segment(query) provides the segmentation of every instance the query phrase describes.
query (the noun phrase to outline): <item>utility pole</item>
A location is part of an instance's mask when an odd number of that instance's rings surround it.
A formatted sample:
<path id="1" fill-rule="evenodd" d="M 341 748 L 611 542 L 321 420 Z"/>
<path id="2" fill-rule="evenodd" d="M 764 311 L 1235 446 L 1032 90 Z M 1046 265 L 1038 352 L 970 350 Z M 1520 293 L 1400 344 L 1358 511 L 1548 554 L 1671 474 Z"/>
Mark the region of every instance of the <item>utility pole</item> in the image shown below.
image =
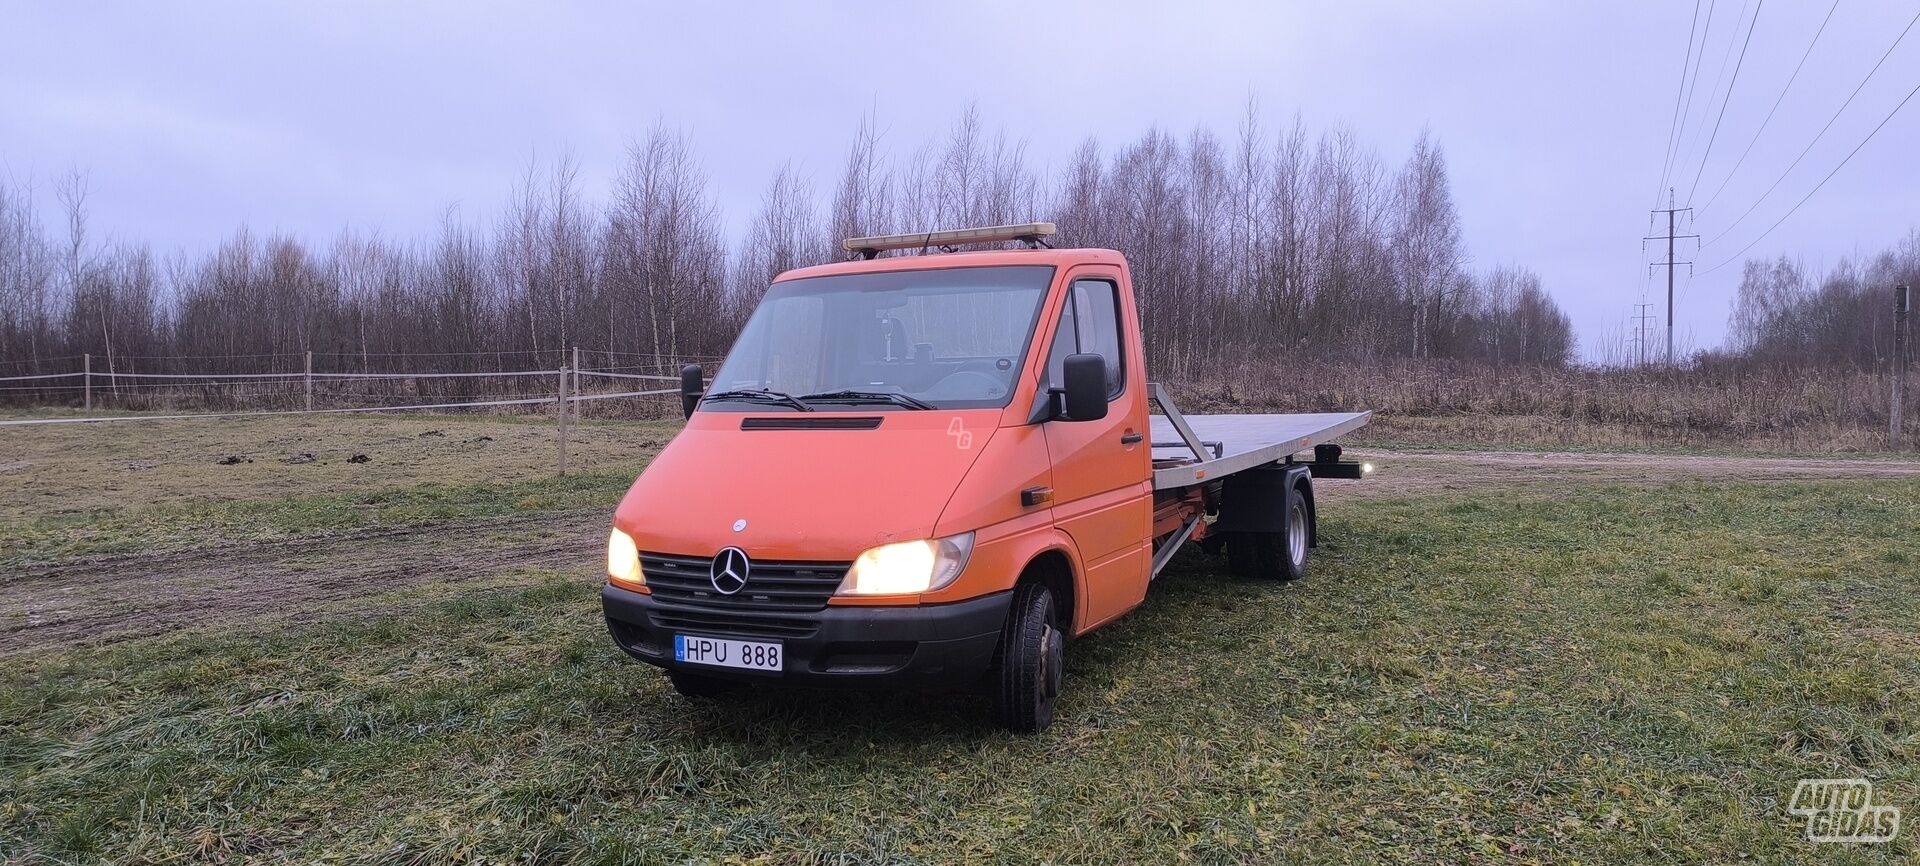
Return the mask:
<path id="1" fill-rule="evenodd" d="M 1669 208 L 1651 211 L 1655 214 L 1665 213 L 1669 219 L 1668 232 L 1664 235 L 1648 236 L 1642 240 L 1658 240 L 1664 238 L 1667 242 L 1667 252 L 1666 261 L 1652 263 L 1649 268 L 1665 267 L 1667 272 L 1666 353 L 1666 363 L 1671 366 L 1674 361 L 1674 342 L 1673 335 L 1674 315 L 1673 304 L 1675 277 L 1675 268 L 1679 265 L 1690 265 L 1694 263 L 1675 261 L 1676 241 L 1682 239 L 1698 239 L 1698 234 L 1677 235 L 1677 212 L 1691 212 L 1691 208 L 1674 208 L 1673 191 L 1670 187 L 1669 194 Z"/>
<path id="2" fill-rule="evenodd" d="M 1654 305 L 1650 303 L 1636 303 L 1636 315 L 1632 318 L 1636 322 L 1634 343 L 1637 353 L 1637 364 L 1645 367 L 1647 341 L 1651 331 L 1648 322 L 1656 318 L 1649 311 Z"/>
<path id="3" fill-rule="evenodd" d="M 1889 435 L 1889 449 L 1898 450 L 1903 447 L 1903 426 L 1905 379 L 1907 366 L 1908 320 L 1910 293 L 1907 284 L 1895 287 L 1894 345 L 1893 372 L 1891 385 Z"/>

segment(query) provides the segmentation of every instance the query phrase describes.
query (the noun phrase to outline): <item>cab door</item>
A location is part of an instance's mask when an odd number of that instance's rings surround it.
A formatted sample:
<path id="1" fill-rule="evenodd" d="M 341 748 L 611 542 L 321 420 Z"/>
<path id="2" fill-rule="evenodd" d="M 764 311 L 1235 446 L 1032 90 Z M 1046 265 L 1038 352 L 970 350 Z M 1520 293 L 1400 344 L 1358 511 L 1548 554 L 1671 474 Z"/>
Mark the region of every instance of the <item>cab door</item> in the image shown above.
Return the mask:
<path id="1" fill-rule="evenodd" d="M 1109 408 L 1106 417 L 1095 421 L 1047 421 L 1042 424 L 1053 467 L 1053 512 L 1055 523 L 1074 540 L 1085 571 L 1077 632 L 1085 630 L 1132 609 L 1143 600 L 1150 575 L 1152 506 L 1151 489 L 1151 452 L 1142 365 L 1128 351 L 1138 344 L 1125 338 L 1137 326 L 1130 298 L 1124 297 L 1119 274 L 1081 268 L 1071 274 L 1050 347 L 1039 399 L 1049 399 L 1047 389 L 1062 386 L 1065 358 L 1075 353 L 1098 353 L 1106 360 Z"/>

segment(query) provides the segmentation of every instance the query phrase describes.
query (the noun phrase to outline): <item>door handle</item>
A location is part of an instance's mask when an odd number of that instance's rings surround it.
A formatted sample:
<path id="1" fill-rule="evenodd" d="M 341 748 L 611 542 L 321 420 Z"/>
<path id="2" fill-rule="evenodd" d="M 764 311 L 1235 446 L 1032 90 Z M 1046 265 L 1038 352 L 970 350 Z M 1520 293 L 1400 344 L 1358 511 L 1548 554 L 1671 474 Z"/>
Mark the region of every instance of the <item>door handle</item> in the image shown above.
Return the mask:
<path id="1" fill-rule="evenodd" d="M 1143 434 L 1135 432 L 1127 432 L 1121 437 L 1120 442 L 1124 445 L 1132 445 L 1140 443 L 1144 440 Z"/>

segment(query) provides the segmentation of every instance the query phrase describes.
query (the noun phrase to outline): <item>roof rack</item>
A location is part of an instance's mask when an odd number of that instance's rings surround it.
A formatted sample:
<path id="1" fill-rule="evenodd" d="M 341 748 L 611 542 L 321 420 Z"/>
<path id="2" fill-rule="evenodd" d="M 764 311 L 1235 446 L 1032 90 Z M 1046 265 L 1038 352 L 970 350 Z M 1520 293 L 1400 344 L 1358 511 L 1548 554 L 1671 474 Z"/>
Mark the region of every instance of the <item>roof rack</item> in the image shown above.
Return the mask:
<path id="1" fill-rule="evenodd" d="M 963 244 L 977 244 L 1013 241 L 1021 241 L 1034 248 L 1051 247 L 1045 239 L 1056 232 L 1056 224 L 1049 222 L 1030 223 L 853 238 L 843 240 L 843 249 L 864 259 L 872 259 L 884 250 L 937 248 L 946 251 Z"/>

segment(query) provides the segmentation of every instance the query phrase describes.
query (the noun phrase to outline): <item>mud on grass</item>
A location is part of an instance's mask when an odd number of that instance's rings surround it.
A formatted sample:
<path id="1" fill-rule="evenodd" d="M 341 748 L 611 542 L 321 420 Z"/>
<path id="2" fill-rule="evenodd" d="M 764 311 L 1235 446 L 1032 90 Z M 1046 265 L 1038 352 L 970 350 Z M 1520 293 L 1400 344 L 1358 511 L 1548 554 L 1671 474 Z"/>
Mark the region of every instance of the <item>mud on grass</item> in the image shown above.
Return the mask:
<path id="1" fill-rule="evenodd" d="M 78 645 L 100 645 L 197 628 L 227 629 L 244 620 L 253 631 L 339 616 L 390 615 L 434 596 L 496 585 L 525 569 L 550 569 L 587 578 L 598 573 L 606 530 L 605 509 L 585 509 L 350 533 L 283 543 L 137 555 L 14 570 L 11 579 L 0 581 L 0 666 L 15 654 L 33 655 Z"/>
<path id="2" fill-rule="evenodd" d="M 0 681 L 0 850 L 24 860 L 280 859 L 307 862 L 670 862 L 730 859 L 782 862 L 1132 861 L 1475 862 L 1903 862 L 1914 855 L 1911 833 L 1889 846 L 1812 847 L 1782 810 L 1799 777 L 1867 775 L 1884 801 L 1912 811 L 1920 801 L 1920 602 L 1911 591 L 1920 496 L 1910 481 L 1872 481 L 1570 488 L 1549 499 L 1492 495 L 1385 499 L 1328 511 L 1313 574 L 1293 587 L 1231 582 L 1199 554 L 1180 559 L 1140 612 L 1070 648 L 1068 688 L 1054 729 L 1029 739 L 992 731 L 981 700 L 965 695 L 764 694 L 699 704 L 671 695 L 660 676 L 613 651 L 600 623 L 594 584 L 550 573 L 444 595 L 402 615 L 371 615 L 297 629 L 248 627 L 9 660 Z"/>

